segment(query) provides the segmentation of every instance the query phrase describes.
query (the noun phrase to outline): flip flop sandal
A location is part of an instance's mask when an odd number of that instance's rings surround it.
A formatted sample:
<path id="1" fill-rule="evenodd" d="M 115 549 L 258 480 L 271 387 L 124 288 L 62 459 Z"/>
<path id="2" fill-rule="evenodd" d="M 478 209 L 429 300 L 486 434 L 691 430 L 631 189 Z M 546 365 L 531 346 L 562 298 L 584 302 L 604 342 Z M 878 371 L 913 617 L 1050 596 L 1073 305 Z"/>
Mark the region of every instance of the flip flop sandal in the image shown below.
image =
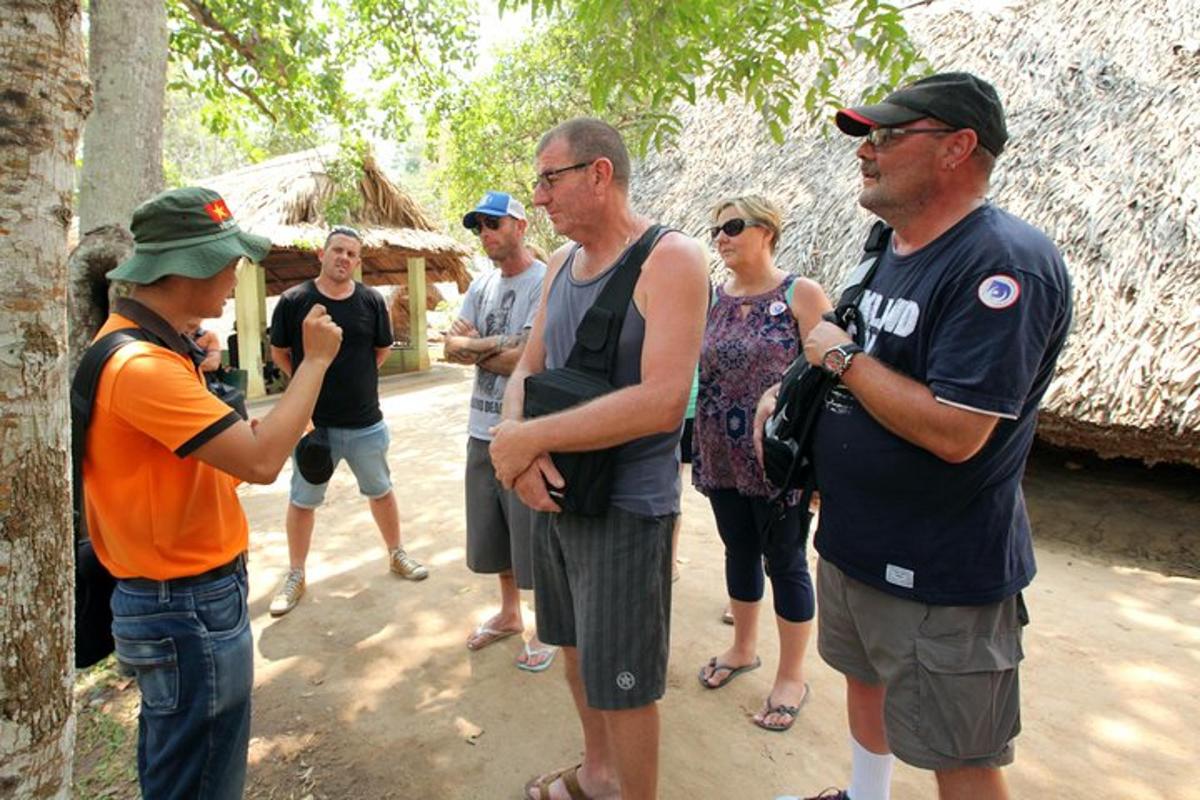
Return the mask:
<path id="1" fill-rule="evenodd" d="M 774 705 L 771 696 L 767 700 L 767 710 L 762 714 L 763 718 L 775 714 L 781 714 L 788 717 L 788 722 L 780 724 L 771 724 L 757 718 L 752 718 L 753 723 L 762 729 L 774 732 L 783 732 L 789 730 L 794 724 L 800 711 L 808 701 L 811 694 L 811 687 L 806 682 L 804 694 L 798 704 L 794 706 L 782 705 Z"/>
<path id="2" fill-rule="evenodd" d="M 550 667 L 554 661 L 559 648 L 555 646 L 548 646 L 533 648 L 532 649 L 526 641 L 524 648 L 525 662 L 517 661 L 516 664 L 517 668 L 529 672 L 540 672 L 544 671 Z M 545 656 L 545 660 L 533 665 L 528 664 L 528 660 L 539 656 Z"/>
<path id="3" fill-rule="evenodd" d="M 521 630 L 511 629 L 496 629 L 489 627 L 485 624 L 480 624 L 468 639 L 467 649 L 471 651 L 477 651 L 506 638 L 522 632 Z M 472 645 L 471 640 L 478 640 L 477 644 Z"/>
<path id="4" fill-rule="evenodd" d="M 761 666 L 761 658 L 756 656 L 754 662 L 738 667 L 718 663 L 717 658 L 713 657 L 698 673 L 698 679 L 705 688 L 712 689 L 722 688 L 740 674 L 754 670 Z M 713 684 L 706 680 L 705 673 L 706 669 L 709 670 L 709 679 L 719 671 L 728 671 L 724 678 L 720 679 L 718 683 Z"/>
<path id="5" fill-rule="evenodd" d="M 557 780 L 561 779 L 568 793 L 570 800 L 593 800 L 582 789 L 578 781 L 578 772 L 582 765 L 578 764 L 573 766 L 564 768 L 544 776 L 539 776 L 532 779 L 525 785 L 524 794 L 525 800 L 548 800 L 550 796 L 550 787 Z M 535 799 L 530 793 L 535 788 L 538 793 Z"/>
<path id="6" fill-rule="evenodd" d="M 724 624 L 733 625 L 735 624 L 735 619 L 733 615 L 731 610 L 727 608 L 722 614 L 721 620 Z"/>

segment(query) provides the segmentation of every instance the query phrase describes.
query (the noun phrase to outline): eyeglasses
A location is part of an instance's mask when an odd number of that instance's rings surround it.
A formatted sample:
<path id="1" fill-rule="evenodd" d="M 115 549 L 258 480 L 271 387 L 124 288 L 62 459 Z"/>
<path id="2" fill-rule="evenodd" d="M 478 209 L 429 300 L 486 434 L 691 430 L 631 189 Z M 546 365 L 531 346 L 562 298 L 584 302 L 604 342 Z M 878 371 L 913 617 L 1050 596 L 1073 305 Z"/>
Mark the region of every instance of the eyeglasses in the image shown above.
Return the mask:
<path id="1" fill-rule="evenodd" d="M 533 190 L 535 191 L 540 188 L 548 190 L 554 187 L 558 176 L 564 173 L 585 168 L 594 163 L 598 159 L 594 159 L 540 173 L 533 184 Z"/>
<path id="2" fill-rule="evenodd" d="M 739 235 L 748 227 L 763 227 L 762 223 L 756 221 L 739 218 L 732 218 L 720 225 L 711 227 L 709 230 L 711 238 L 715 240 L 722 231 L 728 237 L 735 237 Z"/>
<path id="3" fill-rule="evenodd" d="M 961 129 L 951 128 L 907 128 L 885 127 L 876 127 L 869 130 L 865 137 L 876 149 L 882 149 L 899 137 L 917 134 L 950 133 L 956 132 Z"/>
<path id="4" fill-rule="evenodd" d="M 498 230 L 502 222 L 501 218 L 483 214 L 476 213 L 474 219 L 476 223 L 468 228 L 477 236 L 482 234 L 482 226 L 490 230 Z"/>

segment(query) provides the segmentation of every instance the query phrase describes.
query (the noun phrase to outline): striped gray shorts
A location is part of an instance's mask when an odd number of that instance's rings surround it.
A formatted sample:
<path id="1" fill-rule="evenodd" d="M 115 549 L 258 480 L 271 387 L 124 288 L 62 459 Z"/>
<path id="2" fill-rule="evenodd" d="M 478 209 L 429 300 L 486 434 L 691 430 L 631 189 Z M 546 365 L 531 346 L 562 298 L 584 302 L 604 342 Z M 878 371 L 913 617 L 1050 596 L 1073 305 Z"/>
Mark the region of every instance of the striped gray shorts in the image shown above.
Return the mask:
<path id="1" fill-rule="evenodd" d="M 612 506 L 602 518 L 567 514 L 543 514 L 535 530 L 533 548 L 535 599 L 539 638 L 546 643 L 577 648 L 588 706 L 606 711 L 646 706 L 662 697 L 666 684 L 671 596 L 670 540 L 675 514 L 648 518 Z"/>

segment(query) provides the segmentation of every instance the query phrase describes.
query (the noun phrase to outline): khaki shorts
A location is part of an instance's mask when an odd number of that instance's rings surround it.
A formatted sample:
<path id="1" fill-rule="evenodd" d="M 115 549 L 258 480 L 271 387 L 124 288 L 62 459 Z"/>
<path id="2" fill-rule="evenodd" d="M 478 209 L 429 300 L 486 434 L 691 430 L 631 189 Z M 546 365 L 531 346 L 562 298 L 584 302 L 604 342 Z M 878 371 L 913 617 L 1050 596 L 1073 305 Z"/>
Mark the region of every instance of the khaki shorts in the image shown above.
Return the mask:
<path id="1" fill-rule="evenodd" d="M 833 668 L 864 683 L 886 686 L 885 723 L 889 745 L 899 759 L 918 768 L 945 770 L 967 767 L 1000 767 L 1013 762 L 1014 739 L 1020 730 L 1018 665 L 1023 656 L 1022 629 L 1029 619 L 1020 593 L 994 604 L 982 606 L 935 606 L 895 597 L 846 576 L 840 569 L 822 559 L 818 571 L 818 648 L 823 659 Z"/>

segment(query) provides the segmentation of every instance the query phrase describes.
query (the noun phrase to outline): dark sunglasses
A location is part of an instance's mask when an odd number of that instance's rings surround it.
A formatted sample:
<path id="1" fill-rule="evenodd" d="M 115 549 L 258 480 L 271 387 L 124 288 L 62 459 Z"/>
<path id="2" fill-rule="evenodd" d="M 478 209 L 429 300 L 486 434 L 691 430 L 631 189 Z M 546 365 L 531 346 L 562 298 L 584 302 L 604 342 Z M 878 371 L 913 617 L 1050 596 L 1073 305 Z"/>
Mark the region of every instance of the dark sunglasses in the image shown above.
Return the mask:
<path id="1" fill-rule="evenodd" d="M 735 237 L 739 235 L 748 227 L 763 227 L 762 223 L 751 220 L 739 218 L 733 218 L 720 225 L 711 227 L 709 232 L 712 239 L 715 240 L 722 231 L 728 237 Z"/>
<path id="2" fill-rule="evenodd" d="M 349 237 L 359 241 L 361 244 L 362 237 L 358 230 L 349 226 L 339 225 L 331 228 L 326 239 L 326 248 L 334 236 L 340 235 Z"/>
<path id="3" fill-rule="evenodd" d="M 481 235 L 483 226 L 490 230 L 497 230 L 501 225 L 501 218 L 477 213 L 474 218 L 476 222 L 469 229 L 476 235 Z"/>
<path id="4" fill-rule="evenodd" d="M 865 137 L 876 149 L 882 149 L 895 141 L 899 141 L 901 137 L 920 134 L 943 134 L 956 132 L 960 129 L 946 127 L 940 128 L 907 128 L 885 127 L 876 127 L 869 130 Z"/>

